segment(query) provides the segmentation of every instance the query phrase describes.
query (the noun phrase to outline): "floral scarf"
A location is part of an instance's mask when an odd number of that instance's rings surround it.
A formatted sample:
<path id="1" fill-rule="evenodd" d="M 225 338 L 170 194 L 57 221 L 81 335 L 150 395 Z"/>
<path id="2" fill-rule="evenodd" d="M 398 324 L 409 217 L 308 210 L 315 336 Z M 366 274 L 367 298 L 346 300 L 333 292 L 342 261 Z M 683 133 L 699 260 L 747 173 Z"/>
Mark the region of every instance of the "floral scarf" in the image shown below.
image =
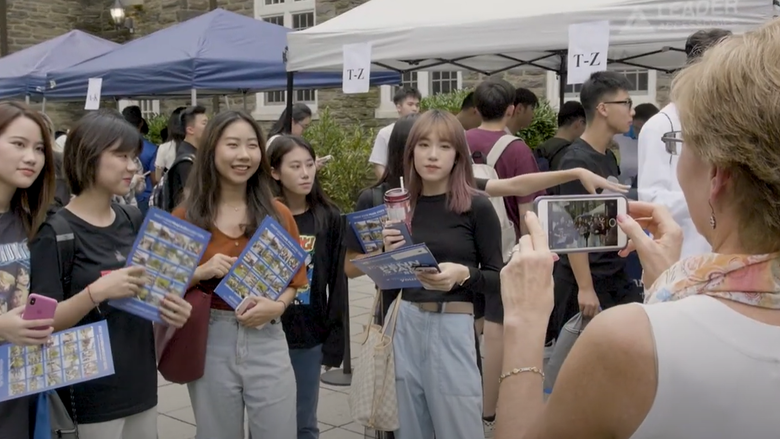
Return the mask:
<path id="1" fill-rule="evenodd" d="M 764 308 L 780 309 L 780 253 L 757 255 L 729 255 L 712 253 L 687 258 L 676 263 L 660 276 L 645 294 L 645 303 L 649 304 L 679 300 L 692 295 L 702 294 Z"/>

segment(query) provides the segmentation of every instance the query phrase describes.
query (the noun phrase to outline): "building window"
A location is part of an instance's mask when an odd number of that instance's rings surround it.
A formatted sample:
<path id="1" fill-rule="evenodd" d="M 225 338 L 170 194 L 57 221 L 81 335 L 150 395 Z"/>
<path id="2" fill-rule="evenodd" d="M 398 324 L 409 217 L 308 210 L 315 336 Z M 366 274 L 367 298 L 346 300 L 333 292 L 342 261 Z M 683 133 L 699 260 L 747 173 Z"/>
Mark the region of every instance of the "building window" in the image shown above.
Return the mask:
<path id="1" fill-rule="evenodd" d="M 407 72 L 402 74 L 402 80 L 401 84 L 393 87 L 393 94 L 398 91 L 401 87 L 410 87 L 414 88 L 419 89 L 418 84 L 418 74 L 417 70 L 412 72 Z"/>
<path id="2" fill-rule="evenodd" d="M 264 0 L 255 2 L 255 17 L 264 21 L 296 30 L 306 29 L 316 25 L 316 0 Z M 281 90 L 257 94 L 257 107 L 255 116 L 260 119 L 267 120 L 274 120 L 279 117 L 286 104 L 286 90 Z M 317 90 L 295 90 L 294 97 L 294 102 L 303 102 L 310 106 L 313 112 L 317 112 Z"/>
<path id="3" fill-rule="evenodd" d="M 639 69 L 624 69 L 614 69 L 614 71 L 625 75 L 630 84 L 629 92 L 634 104 L 649 103 L 656 105 L 657 72 L 655 70 Z M 559 103 L 559 77 L 553 72 L 547 72 L 547 91 L 546 95 L 551 104 L 557 107 Z M 564 100 L 579 100 L 579 94 L 582 88 L 582 84 L 575 84 L 564 86 L 565 93 Z"/>
<path id="4" fill-rule="evenodd" d="M 142 100 L 137 103 L 141 109 L 142 114 L 144 118 L 149 119 L 154 117 L 160 114 L 160 100 Z"/>
<path id="5" fill-rule="evenodd" d="M 648 70 L 636 69 L 634 70 L 616 70 L 616 71 L 624 74 L 630 82 L 631 87 L 628 91 L 632 94 L 649 94 L 649 76 L 650 74 Z M 575 97 L 581 92 L 582 84 L 572 84 L 570 85 L 566 85 L 565 92 L 565 97 Z"/>
<path id="6" fill-rule="evenodd" d="M 459 84 L 457 71 L 448 71 L 443 72 L 431 72 L 430 76 L 431 80 L 430 91 L 430 95 L 445 94 L 458 89 Z"/>

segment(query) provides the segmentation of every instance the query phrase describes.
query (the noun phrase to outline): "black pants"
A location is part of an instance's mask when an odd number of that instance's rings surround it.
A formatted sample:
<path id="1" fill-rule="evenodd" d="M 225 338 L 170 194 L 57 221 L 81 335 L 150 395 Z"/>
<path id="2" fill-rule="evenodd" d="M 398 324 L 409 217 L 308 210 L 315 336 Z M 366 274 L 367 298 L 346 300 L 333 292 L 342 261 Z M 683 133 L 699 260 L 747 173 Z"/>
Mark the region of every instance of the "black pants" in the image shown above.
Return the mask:
<path id="1" fill-rule="evenodd" d="M 579 312 L 578 295 L 579 288 L 573 275 L 568 267 L 556 265 L 554 272 L 554 297 L 555 305 L 548 325 L 547 336 L 548 341 L 555 339 L 567 321 Z M 618 305 L 632 303 L 643 303 L 643 289 L 627 276 L 625 271 L 606 278 L 597 278 L 593 279 L 594 288 L 598 298 L 601 309 L 605 310 Z"/>

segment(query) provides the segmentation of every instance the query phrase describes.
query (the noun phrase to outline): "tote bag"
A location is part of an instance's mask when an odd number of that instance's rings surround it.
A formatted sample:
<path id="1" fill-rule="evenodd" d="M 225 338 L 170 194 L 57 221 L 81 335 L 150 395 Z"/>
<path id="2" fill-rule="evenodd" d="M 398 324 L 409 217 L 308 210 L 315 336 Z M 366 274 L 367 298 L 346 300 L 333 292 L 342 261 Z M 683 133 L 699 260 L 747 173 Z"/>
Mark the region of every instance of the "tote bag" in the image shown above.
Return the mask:
<path id="1" fill-rule="evenodd" d="M 34 429 L 34 439 L 78 439 L 78 434 L 77 425 L 71 418 L 56 391 L 51 390 L 38 394 L 38 398 Z"/>
<path id="2" fill-rule="evenodd" d="M 353 371 L 352 380 L 349 396 L 349 404 L 352 416 L 355 422 L 365 427 L 380 431 L 394 431 L 399 428 L 398 405 L 395 383 L 395 372 L 393 348 L 393 337 L 401 300 L 399 295 L 383 327 L 373 323 L 373 312 L 370 317 L 356 366 Z M 376 310 L 381 292 L 378 290 L 372 310 Z"/>
<path id="3" fill-rule="evenodd" d="M 154 329 L 158 366 L 158 370 L 165 380 L 173 383 L 184 384 L 195 381 L 203 376 L 205 367 L 205 360 L 210 311 L 211 295 L 197 288 L 190 288 L 183 298 L 192 305 L 190 317 L 183 327 L 178 330 L 164 325 L 155 324 Z"/>
<path id="4" fill-rule="evenodd" d="M 551 393 L 562 365 L 578 338 L 590 320 L 582 317 L 581 313 L 578 313 L 565 324 L 558 337 L 555 344 L 552 355 L 544 370 L 545 375 L 544 382 L 544 392 L 546 397 Z"/>

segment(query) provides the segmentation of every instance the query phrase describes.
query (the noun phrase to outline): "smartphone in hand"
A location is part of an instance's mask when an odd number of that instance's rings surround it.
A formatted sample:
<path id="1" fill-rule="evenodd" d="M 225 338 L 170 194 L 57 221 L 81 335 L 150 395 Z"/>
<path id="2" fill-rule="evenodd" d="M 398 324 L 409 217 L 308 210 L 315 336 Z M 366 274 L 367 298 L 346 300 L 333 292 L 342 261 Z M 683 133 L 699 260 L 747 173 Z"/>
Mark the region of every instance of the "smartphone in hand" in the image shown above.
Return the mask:
<path id="1" fill-rule="evenodd" d="M 39 320 L 54 319 L 55 314 L 58 302 L 54 299 L 47 297 L 38 295 L 33 293 L 28 296 L 27 303 L 22 318 L 25 320 Z M 42 330 L 49 329 L 46 327 L 39 328 L 32 328 L 35 329 Z"/>

